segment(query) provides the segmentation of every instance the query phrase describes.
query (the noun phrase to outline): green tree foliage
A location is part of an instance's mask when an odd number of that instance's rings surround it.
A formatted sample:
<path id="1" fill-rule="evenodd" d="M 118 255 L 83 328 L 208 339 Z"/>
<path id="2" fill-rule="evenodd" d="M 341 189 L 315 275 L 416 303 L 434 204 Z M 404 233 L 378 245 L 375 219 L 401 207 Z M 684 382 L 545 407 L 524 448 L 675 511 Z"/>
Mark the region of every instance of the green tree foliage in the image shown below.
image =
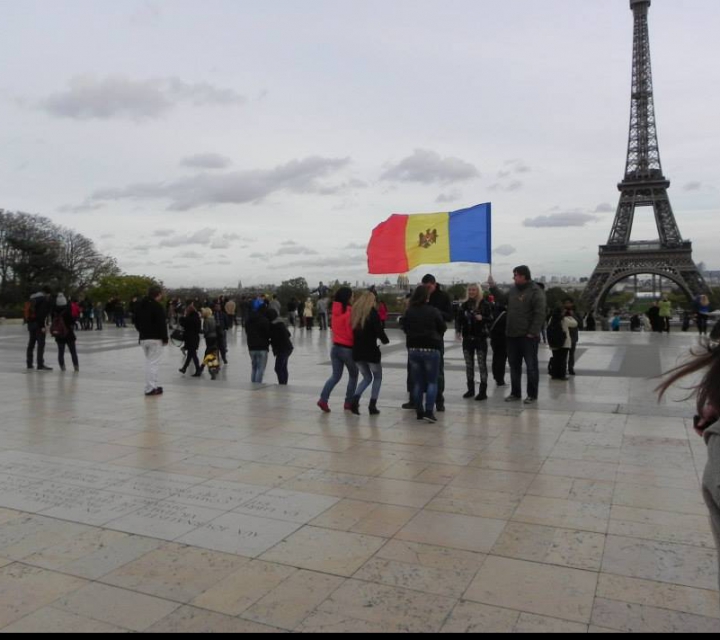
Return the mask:
<path id="1" fill-rule="evenodd" d="M 34 293 L 46 285 L 69 296 L 80 295 L 99 282 L 102 277 L 120 274 L 116 261 L 99 253 L 91 240 L 71 230 L 56 225 L 48 219 L 40 216 L 11 212 L 0 209 L 0 306 L 4 314 L 11 315 Z"/>
<path id="2" fill-rule="evenodd" d="M 276 289 L 276 294 L 283 310 L 285 310 L 287 303 L 294 297 L 297 301 L 305 300 L 309 295 L 310 289 L 305 278 L 301 277 L 282 282 L 280 286 Z"/>
<path id="3" fill-rule="evenodd" d="M 103 277 L 98 284 L 87 292 L 92 301 L 105 303 L 116 298 L 126 303 L 136 297 L 142 297 L 146 295 L 150 286 L 158 285 L 162 287 L 162 283 L 148 276 L 124 275 L 113 275 Z"/>

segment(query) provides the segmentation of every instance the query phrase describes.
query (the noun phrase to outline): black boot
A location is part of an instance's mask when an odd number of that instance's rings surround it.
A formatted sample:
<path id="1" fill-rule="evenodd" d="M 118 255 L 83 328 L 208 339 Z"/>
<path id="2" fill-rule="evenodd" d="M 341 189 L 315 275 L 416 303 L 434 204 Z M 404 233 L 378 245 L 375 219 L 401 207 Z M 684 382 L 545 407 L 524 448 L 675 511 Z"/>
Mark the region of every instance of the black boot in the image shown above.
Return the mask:
<path id="1" fill-rule="evenodd" d="M 369 414 L 372 415 L 378 415 L 381 413 L 380 412 L 377 408 L 377 400 L 372 400 L 372 398 L 369 404 Z"/>
<path id="2" fill-rule="evenodd" d="M 410 395 L 409 401 L 406 403 L 402 405 L 402 409 L 407 410 L 415 410 L 416 408 L 412 395 Z"/>
<path id="3" fill-rule="evenodd" d="M 464 399 L 469 399 L 474 397 L 475 395 L 475 391 L 474 380 L 467 382 L 468 391 L 463 396 Z"/>
<path id="4" fill-rule="evenodd" d="M 481 383 L 479 393 L 476 398 L 476 401 L 484 401 L 488 399 L 487 392 L 488 384 L 486 383 Z"/>
<path id="5" fill-rule="evenodd" d="M 359 396 L 355 396 L 352 400 L 351 405 L 351 410 L 352 414 L 356 415 L 360 415 L 359 405 L 360 401 L 360 397 Z"/>

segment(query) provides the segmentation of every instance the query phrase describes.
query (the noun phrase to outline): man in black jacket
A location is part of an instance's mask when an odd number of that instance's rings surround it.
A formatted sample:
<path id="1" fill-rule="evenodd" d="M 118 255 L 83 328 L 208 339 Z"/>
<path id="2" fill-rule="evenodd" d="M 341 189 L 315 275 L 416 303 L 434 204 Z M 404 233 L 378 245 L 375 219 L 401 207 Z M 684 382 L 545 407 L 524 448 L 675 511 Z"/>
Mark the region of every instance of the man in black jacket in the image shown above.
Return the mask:
<path id="1" fill-rule="evenodd" d="M 25 321 L 27 322 L 29 337 L 27 349 L 27 369 L 33 369 L 33 360 L 35 347 L 37 344 L 37 371 L 52 371 L 52 368 L 46 366 L 44 360 L 44 354 L 46 339 L 48 321 L 52 308 L 51 291 L 47 286 L 41 292 L 34 294 L 31 298 L 27 308 Z"/>
<path id="2" fill-rule="evenodd" d="M 139 333 L 139 341 L 146 357 L 146 378 L 145 395 L 149 397 L 163 395 L 163 388 L 158 385 L 158 377 L 163 347 L 169 343 L 167 320 L 165 312 L 160 302 L 162 298 L 162 288 L 153 285 L 149 290 L 147 297 L 137 303 L 134 319 L 136 328 Z"/>
<path id="3" fill-rule="evenodd" d="M 454 315 L 451 301 L 449 295 L 443 291 L 433 275 L 429 274 L 422 279 L 422 283 L 427 289 L 429 293 L 429 305 L 439 310 L 445 323 L 451 326 L 454 322 Z M 438 382 L 438 393 L 436 403 L 436 408 L 438 412 L 445 412 L 445 406 L 444 392 L 445 388 L 444 360 L 444 342 L 441 352 L 440 368 Z"/>

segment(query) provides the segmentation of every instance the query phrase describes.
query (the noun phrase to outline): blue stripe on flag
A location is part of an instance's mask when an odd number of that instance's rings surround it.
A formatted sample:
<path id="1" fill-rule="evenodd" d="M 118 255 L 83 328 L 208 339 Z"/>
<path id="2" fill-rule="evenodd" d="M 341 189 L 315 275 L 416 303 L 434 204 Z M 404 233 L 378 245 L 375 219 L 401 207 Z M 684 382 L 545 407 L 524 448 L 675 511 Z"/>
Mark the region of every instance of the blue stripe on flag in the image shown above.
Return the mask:
<path id="1" fill-rule="evenodd" d="M 451 262 L 464 262 L 492 264 L 492 247 L 491 204 L 487 203 L 470 208 L 457 211 L 450 213 L 449 231 L 450 235 L 450 256 Z"/>

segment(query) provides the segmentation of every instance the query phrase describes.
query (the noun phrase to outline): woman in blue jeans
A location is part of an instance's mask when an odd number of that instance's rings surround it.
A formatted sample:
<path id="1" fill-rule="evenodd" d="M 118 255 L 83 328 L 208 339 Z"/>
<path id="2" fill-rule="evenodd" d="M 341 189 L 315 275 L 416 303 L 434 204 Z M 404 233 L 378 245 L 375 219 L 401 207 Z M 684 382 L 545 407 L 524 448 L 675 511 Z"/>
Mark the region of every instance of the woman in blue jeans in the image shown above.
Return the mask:
<path id="1" fill-rule="evenodd" d="M 439 310 L 428 304 L 428 291 L 424 286 L 420 286 L 414 292 L 403 320 L 403 328 L 405 332 L 413 385 L 413 400 L 415 404 L 418 419 L 431 423 L 438 422 L 434 412 L 438 391 L 438 383 L 444 336 L 447 326 Z"/>
<path id="2" fill-rule="evenodd" d="M 361 397 L 368 387 L 372 384 L 371 398 L 369 406 L 369 415 L 378 415 L 377 403 L 382 383 L 382 374 L 381 353 L 377 343 L 389 344 L 389 340 L 384 330 L 380 316 L 376 308 L 377 300 L 375 294 L 371 291 L 367 291 L 358 299 L 353 307 L 351 320 L 354 336 L 353 357 L 363 377 L 352 401 L 352 413 L 359 415 L 359 405 Z"/>
<path id="3" fill-rule="evenodd" d="M 344 411 L 352 411 L 352 401 L 355 395 L 359 376 L 358 368 L 353 358 L 354 337 L 351 322 L 352 307 L 351 303 L 353 294 L 351 289 L 343 287 L 336 293 L 332 309 L 332 319 L 333 347 L 331 352 L 332 374 L 326 383 L 322 391 L 318 406 L 324 413 L 330 413 L 329 400 L 331 393 L 342 377 L 344 368 L 348 369 L 349 379 L 345 398 Z"/>

